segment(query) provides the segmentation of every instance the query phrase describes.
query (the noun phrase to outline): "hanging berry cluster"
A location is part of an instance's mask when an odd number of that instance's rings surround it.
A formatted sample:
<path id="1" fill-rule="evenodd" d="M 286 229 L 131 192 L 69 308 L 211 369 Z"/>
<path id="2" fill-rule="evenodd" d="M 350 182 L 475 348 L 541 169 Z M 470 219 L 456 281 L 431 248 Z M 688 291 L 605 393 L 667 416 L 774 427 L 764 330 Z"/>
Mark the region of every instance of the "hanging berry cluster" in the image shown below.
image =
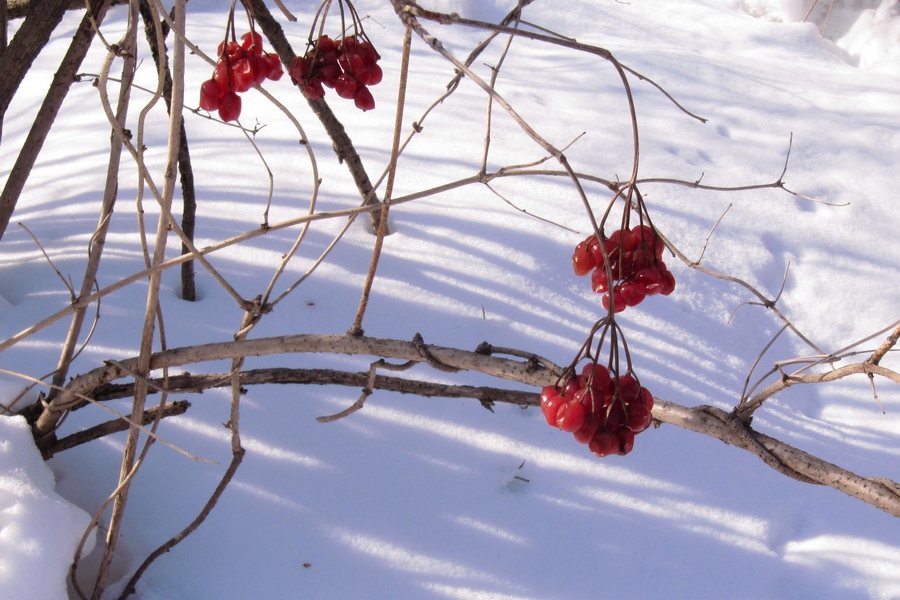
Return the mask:
<path id="1" fill-rule="evenodd" d="M 615 377 L 605 366 L 593 363 L 584 366 L 579 375 L 570 379 L 562 386 L 544 386 L 541 395 L 541 410 L 548 424 L 573 434 L 576 441 L 588 445 L 591 452 L 600 458 L 613 454 L 625 455 L 632 451 L 635 435 L 647 429 L 652 423 L 653 396 L 631 373 Z"/>
<path id="2" fill-rule="evenodd" d="M 639 225 L 631 229 L 624 227 L 613 232 L 607 239 L 602 233 L 599 239 L 594 233 L 578 244 L 575 248 L 572 258 L 574 273 L 580 276 L 590 273 L 593 292 L 604 294 L 602 302 L 605 309 L 609 311 L 611 298 L 615 312 L 621 312 L 627 307 L 637 305 L 648 296 L 659 294 L 668 296 L 675 288 L 675 279 L 661 258 L 666 245 L 651 226 Z M 612 294 L 610 294 L 610 274 L 613 282 Z"/>
<path id="3" fill-rule="evenodd" d="M 364 32 L 360 18 L 350 0 L 338 0 L 341 24 L 341 34 L 335 39 L 321 33 L 332 1 L 328 0 L 320 6 L 313 23 L 306 53 L 294 59 L 289 68 L 289 73 L 294 84 L 299 86 L 308 98 L 318 100 L 324 98 L 326 87 L 334 89 L 339 97 L 353 100 L 357 108 L 366 111 L 375 108 L 374 98 L 368 88 L 382 82 L 383 72 L 378 63 L 380 56 Z M 344 19 L 349 12 L 350 22 L 349 27 Z"/>
<path id="4" fill-rule="evenodd" d="M 384 73 L 377 63 L 380 57 L 371 42 L 357 34 L 337 41 L 323 35 L 316 40 L 303 57 L 296 57 L 289 68 L 289 73 L 294 83 L 302 88 L 305 94 L 312 99 L 322 99 L 325 94 L 324 87 L 333 88 L 340 98 L 353 100 L 356 107 L 364 111 L 375 108 L 374 98 L 368 88 L 381 82 Z"/>
<path id="5" fill-rule="evenodd" d="M 555 385 L 545 386 L 541 393 L 541 410 L 548 424 L 572 434 L 577 442 L 588 445 L 591 452 L 600 458 L 613 454 L 626 455 L 633 449 L 635 436 L 649 428 L 653 421 L 652 412 L 654 400 L 649 390 L 641 385 L 632 367 L 630 354 L 621 331 L 611 314 L 595 323 L 588 338 L 575 360 L 565 371 Z M 608 353 L 601 360 L 601 350 L 608 335 L 609 339 Z M 597 331 L 602 332 L 596 352 L 591 351 Z M 576 376 L 577 365 L 584 359 L 589 360 Z"/>
<path id="6" fill-rule="evenodd" d="M 284 75 L 279 56 L 264 51 L 262 47 L 262 36 L 254 31 L 247 32 L 241 38 L 240 42 L 236 41 L 232 29 L 232 39 L 223 41 L 218 48 L 218 61 L 212 78 L 202 83 L 200 93 L 200 108 L 210 112 L 217 111 L 220 118 L 226 122 L 237 120 L 240 116 L 242 103 L 239 94 L 268 80 L 277 81 Z"/>

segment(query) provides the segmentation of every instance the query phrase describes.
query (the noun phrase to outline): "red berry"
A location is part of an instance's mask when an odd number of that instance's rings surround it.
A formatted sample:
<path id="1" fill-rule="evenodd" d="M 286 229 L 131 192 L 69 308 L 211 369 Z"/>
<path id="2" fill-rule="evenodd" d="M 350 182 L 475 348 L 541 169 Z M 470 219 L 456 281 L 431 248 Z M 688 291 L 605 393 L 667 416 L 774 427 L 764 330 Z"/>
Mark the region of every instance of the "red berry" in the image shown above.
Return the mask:
<path id="1" fill-rule="evenodd" d="M 218 110 L 221 97 L 225 94 L 219 83 L 212 79 L 201 83 L 200 94 L 200 108 L 210 112 Z"/>
<path id="2" fill-rule="evenodd" d="M 283 75 L 283 68 L 279 56 L 276 54 L 266 54 L 263 56 L 266 66 L 266 78 L 273 81 L 278 81 Z"/>
<path id="3" fill-rule="evenodd" d="M 660 292 L 663 295 L 667 296 L 671 294 L 674 290 L 676 285 L 675 279 L 671 272 L 665 270 L 661 272 L 663 280 Z"/>
<path id="4" fill-rule="evenodd" d="M 339 57 L 337 61 L 344 73 L 354 74 L 363 69 L 364 64 L 362 58 L 355 54 L 347 54 Z"/>
<path id="5" fill-rule="evenodd" d="M 595 293 L 604 293 L 608 291 L 609 287 L 609 282 L 606 270 L 604 266 L 599 266 L 592 272 L 591 282 L 592 288 Z"/>
<path id="6" fill-rule="evenodd" d="M 338 77 L 334 87 L 335 91 L 341 98 L 350 99 L 354 98 L 357 92 L 360 88 L 360 82 L 350 74 L 344 73 Z"/>
<path id="7" fill-rule="evenodd" d="M 218 110 L 219 118 L 226 122 L 237 120 L 239 118 L 241 111 L 241 98 L 234 92 L 228 92 L 221 97 Z"/>
<path id="8" fill-rule="evenodd" d="M 295 84 L 298 84 L 307 78 L 310 73 L 311 67 L 309 60 L 305 57 L 296 56 L 292 61 L 288 70 L 289 75 Z"/>
<path id="9" fill-rule="evenodd" d="M 590 246 L 593 236 L 579 243 L 575 248 L 572 258 L 573 268 L 576 275 L 581 276 L 585 275 L 595 268 L 598 263 L 590 251 Z"/>
<path id="10" fill-rule="evenodd" d="M 234 91 L 241 93 L 247 91 L 256 84 L 256 73 L 251 62 L 248 58 L 242 58 L 234 63 L 232 68 L 234 87 Z"/>
<path id="11" fill-rule="evenodd" d="M 561 430 L 572 433 L 578 430 L 584 425 L 587 413 L 584 407 L 580 402 L 574 401 L 570 401 L 560 405 L 557 414 L 557 425 Z"/>
<path id="12" fill-rule="evenodd" d="M 588 241 L 589 250 L 598 265 L 603 265 L 605 260 L 603 254 L 603 248 L 605 244 L 600 242 L 595 235 L 590 237 L 585 241 Z M 608 247 L 607 249 L 607 255 L 611 251 Z"/>
<path id="13" fill-rule="evenodd" d="M 652 411 L 654 404 L 654 399 L 652 395 L 647 388 L 642 387 L 639 402 L 650 410 Z"/>
<path id="14" fill-rule="evenodd" d="M 588 444 L 595 435 L 599 429 L 601 424 L 598 420 L 589 415 L 588 416 L 583 425 L 572 434 L 577 442 L 583 444 Z"/>
<path id="15" fill-rule="evenodd" d="M 375 103 L 374 98 L 366 86 L 359 86 L 354 97 L 355 106 L 364 111 L 370 110 L 375 108 Z"/>
<path id="16" fill-rule="evenodd" d="M 563 387 L 560 395 L 564 396 L 568 399 L 574 398 L 574 396 L 582 387 L 580 383 L 576 377 L 567 381 Z"/>
<path id="17" fill-rule="evenodd" d="M 616 431 L 616 435 L 619 444 L 618 453 L 620 455 L 626 455 L 632 451 L 634 444 L 634 432 L 626 428 L 621 428 Z"/>
<path id="18" fill-rule="evenodd" d="M 634 281 L 642 286 L 645 290 L 646 295 L 650 296 L 658 294 L 662 291 L 663 277 L 657 264 L 656 265 L 642 269 L 636 272 L 634 276 Z"/>
<path id="19" fill-rule="evenodd" d="M 320 52 L 333 52 L 337 50 L 337 46 L 336 42 L 327 35 L 322 35 L 317 41 L 317 47 Z"/>
<path id="20" fill-rule="evenodd" d="M 609 371 L 605 366 L 593 363 L 589 363 L 583 367 L 582 374 L 586 382 L 590 382 L 591 387 L 596 391 L 602 392 L 607 389 L 611 379 Z"/>
<path id="21" fill-rule="evenodd" d="M 630 403 L 636 401 L 640 398 L 640 393 L 641 387 L 637 380 L 629 373 L 618 378 L 616 382 L 618 394 L 626 403 Z"/>
<path id="22" fill-rule="evenodd" d="M 263 44 L 262 36 L 257 32 L 247 32 L 241 36 L 241 47 L 245 50 L 249 51 L 251 54 L 258 55 L 262 53 L 262 42 Z"/>
<path id="23" fill-rule="evenodd" d="M 633 228 L 632 232 L 637 240 L 639 246 L 646 246 L 655 251 L 655 242 L 657 237 L 653 229 L 647 225 L 638 225 Z"/>
<path id="24" fill-rule="evenodd" d="M 558 394 L 547 397 L 545 401 L 542 397 L 541 407 L 542 413 L 547 423 L 553 427 L 557 427 L 557 414 L 560 406 L 568 402 Z"/>
<path id="25" fill-rule="evenodd" d="M 644 300 L 646 295 L 644 287 L 632 280 L 628 280 L 621 284 L 619 288 L 626 306 L 635 306 Z"/>
<path id="26" fill-rule="evenodd" d="M 357 48 L 360 41 L 354 36 L 346 36 L 342 41 L 340 50 L 346 53 L 351 54 L 357 54 Z"/>
<path id="27" fill-rule="evenodd" d="M 317 100 L 324 98 L 325 92 L 322 86 L 322 82 L 319 78 L 307 80 L 303 87 L 304 92 L 310 99 Z"/>
<path id="28" fill-rule="evenodd" d="M 596 433 L 589 443 L 589 448 L 592 453 L 601 458 L 609 455 L 618 453 L 620 448 L 620 443 L 618 438 L 613 432 L 602 430 Z"/>
<path id="29" fill-rule="evenodd" d="M 629 406 L 628 411 L 627 427 L 635 434 L 639 433 L 647 429 L 652 423 L 652 415 L 650 410 L 642 404 L 634 403 Z"/>
<path id="30" fill-rule="evenodd" d="M 234 78 L 233 71 L 225 61 L 221 60 L 216 65 L 213 78 L 225 92 L 234 91 Z"/>
<path id="31" fill-rule="evenodd" d="M 242 49 L 240 44 L 236 41 L 232 40 L 233 41 L 223 42 L 218 45 L 217 56 L 220 58 L 226 57 L 231 58 L 238 58 Z"/>
<path id="32" fill-rule="evenodd" d="M 331 63 L 323 64 L 318 72 L 323 85 L 330 88 L 334 88 L 338 79 L 342 73 L 342 72 L 336 61 Z"/>
<path id="33" fill-rule="evenodd" d="M 638 246 L 638 238 L 629 230 L 625 229 L 621 229 L 613 232 L 609 238 L 612 243 L 616 245 L 620 245 L 622 252 L 631 252 Z"/>
<path id="34" fill-rule="evenodd" d="M 602 298 L 602 304 L 605 310 L 610 310 L 610 297 L 612 296 L 614 310 L 615 314 L 621 312 L 627 307 L 623 297 L 619 286 L 615 287 L 611 296 L 608 291 Z"/>
<path id="35" fill-rule="evenodd" d="M 383 72 L 380 66 L 374 64 L 364 64 L 356 74 L 358 78 L 363 85 L 371 86 L 379 84 L 383 78 Z"/>
<path id="36" fill-rule="evenodd" d="M 375 64 L 380 58 L 373 45 L 367 41 L 360 41 L 356 49 L 356 53 L 363 59 L 364 64 L 371 66 Z"/>
<path id="37" fill-rule="evenodd" d="M 622 401 L 614 400 L 610 406 L 603 424 L 605 428 L 612 431 L 627 424 L 627 414 Z"/>

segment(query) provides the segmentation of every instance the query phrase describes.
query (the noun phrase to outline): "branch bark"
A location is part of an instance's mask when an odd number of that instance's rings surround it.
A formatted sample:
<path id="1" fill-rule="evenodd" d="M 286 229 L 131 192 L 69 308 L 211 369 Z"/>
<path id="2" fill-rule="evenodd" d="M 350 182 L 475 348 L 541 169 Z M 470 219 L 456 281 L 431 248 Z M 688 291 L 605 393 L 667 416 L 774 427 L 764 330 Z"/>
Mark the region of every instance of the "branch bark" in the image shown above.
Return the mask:
<path id="1" fill-rule="evenodd" d="M 175 349 L 153 354 L 150 358 L 150 369 L 182 366 L 206 361 L 255 356 L 312 352 L 371 356 L 433 364 L 465 371 L 472 371 L 537 387 L 556 383 L 563 368 L 538 360 L 515 360 L 477 352 L 397 340 L 339 335 L 314 335 L 310 334 L 227 342 Z M 900 518 L 900 485 L 892 481 L 858 475 L 753 429 L 736 415 L 708 406 L 692 408 L 657 399 L 652 413 L 657 423 L 668 423 L 715 438 L 752 453 L 776 470 L 799 481 L 829 486 Z M 530 406 L 539 406 L 539 394 L 468 386 L 451 386 L 378 375 L 374 387 L 427 396 L 470 397 L 489 402 L 498 401 Z M 349 385 L 359 387 L 368 381 L 368 373 L 347 373 L 323 370 L 269 369 L 240 373 L 241 385 L 268 383 L 307 383 Z M 68 386 L 71 391 L 108 398 L 118 397 L 128 389 L 107 384 L 128 376 L 127 370 L 136 366 L 137 357 L 116 363 L 125 368 L 109 364 L 74 378 Z M 184 375 L 170 379 L 173 391 L 196 391 L 210 387 L 232 385 L 231 373 L 199 376 Z"/>

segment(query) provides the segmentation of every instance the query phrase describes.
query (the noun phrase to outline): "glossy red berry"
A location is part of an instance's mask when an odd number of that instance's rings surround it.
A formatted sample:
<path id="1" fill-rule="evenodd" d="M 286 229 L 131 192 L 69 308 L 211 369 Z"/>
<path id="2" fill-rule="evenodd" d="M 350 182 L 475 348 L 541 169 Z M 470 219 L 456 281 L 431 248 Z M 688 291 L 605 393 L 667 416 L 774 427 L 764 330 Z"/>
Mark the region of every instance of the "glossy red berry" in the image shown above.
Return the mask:
<path id="1" fill-rule="evenodd" d="M 572 256 L 573 270 L 577 276 L 582 276 L 587 274 L 597 266 L 597 261 L 590 251 L 590 246 L 593 236 L 577 244 Z"/>
<path id="2" fill-rule="evenodd" d="M 560 405 L 557 414 L 557 425 L 561 430 L 572 433 L 578 430 L 584 425 L 587 413 L 583 404 L 578 401 L 573 400 Z"/>
<path id="3" fill-rule="evenodd" d="M 635 403 L 628 406 L 628 412 L 627 427 L 635 434 L 639 433 L 649 428 L 652 423 L 652 415 L 650 410 L 642 404 Z"/>
<path id="4" fill-rule="evenodd" d="M 589 448 L 592 453 L 601 458 L 607 456 L 618 453 L 620 448 L 620 443 L 615 433 L 604 430 L 599 430 L 589 442 Z"/>
<path id="5" fill-rule="evenodd" d="M 217 81 L 211 79 L 201 83 L 200 94 L 200 108 L 207 111 L 212 112 L 218 110 L 221 98 L 224 94 L 224 91 Z"/>
<path id="6" fill-rule="evenodd" d="M 226 122 L 235 121 L 240 117 L 242 103 L 239 95 L 234 92 L 228 92 L 221 97 L 218 110 L 219 118 Z"/>

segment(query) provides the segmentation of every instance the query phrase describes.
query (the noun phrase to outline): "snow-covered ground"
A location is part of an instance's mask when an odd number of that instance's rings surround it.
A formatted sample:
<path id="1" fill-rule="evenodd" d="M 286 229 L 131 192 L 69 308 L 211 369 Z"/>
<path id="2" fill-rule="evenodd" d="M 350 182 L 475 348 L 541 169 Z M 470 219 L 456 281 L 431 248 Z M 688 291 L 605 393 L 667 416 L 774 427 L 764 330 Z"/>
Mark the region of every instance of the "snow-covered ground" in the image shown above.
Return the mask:
<path id="1" fill-rule="evenodd" d="M 629 456 L 597 459 L 565 433 L 548 428 L 538 410 L 498 405 L 492 415 L 476 401 L 427 399 L 376 391 L 362 411 L 331 424 L 314 421 L 353 403 L 359 391 L 336 387 L 264 386 L 247 390 L 241 421 L 246 459 L 206 524 L 145 572 L 136 596 L 144 600 L 247 598 L 612 598 L 845 599 L 900 598 L 900 522 L 836 491 L 791 481 L 742 451 L 671 425 L 642 433 Z M 641 187 L 656 226 L 683 252 L 710 268 L 742 278 L 774 298 L 790 268 L 778 306 L 821 350 L 833 352 L 896 322 L 900 248 L 896 167 L 900 162 L 900 3 L 820 0 L 805 23 L 812 0 L 536 1 L 524 11 L 528 21 L 612 51 L 623 63 L 651 78 L 707 124 L 689 118 L 651 86 L 633 79 L 641 135 L 641 175 L 732 186 L 776 182 L 793 138 L 785 185 L 813 201 L 768 188 L 729 194 L 651 182 Z M 482 341 L 534 351 L 562 365 L 569 362 L 601 311 L 597 296 L 570 269 L 571 250 L 589 231 L 581 202 L 564 178 L 506 178 L 493 185 L 510 202 L 575 233 L 515 210 L 485 188 L 475 186 L 396 206 L 364 328 L 367 334 L 473 349 Z M 72 90 L 0 245 L 0 340 L 67 305 L 69 295 L 19 221 L 35 234 L 59 271 L 79 282 L 102 191 L 109 137 L 95 88 L 86 82 Z M 92 515 L 116 485 L 124 436 L 112 436 L 41 461 L 20 418 L 0 418 L 0 599 L 64 599 L 71 554 Z M 756 358 L 782 325 L 741 288 L 671 261 L 679 288 L 668 298 L 653 297 L 620 317 L 639 375 L 656 396 L 682 404 L 733 407 Z M 597 58 L 517 39 L 500 73 L 496 88 L 542 136 L 565 151 L 574 169 L 614 180 L 631 172 L 631 135 L 623 93 L 613 70 Z M 152 450 L 133 487 L 108 594 L 112 598 L 145 557 L 196 517 L 229 462 L 228 391 L 214 390 L 193 396 L 188 414 L 161 423 L 163 438 L 216 464 L 192 461 L 159 445 Z M 756 414 L 753 427 L 858 473 L 900 480 L 900 393 L 879 381 L 880 410 L 864 377 L 780 394 Z M 235 130 L 188 113 L 186 123 L 199 193 L 198 246 L 251 229 L 261 221 L 267 194 L 266 171 L 250 144 Z M 353 321 L 374 238 L 360 220 L 322 266 L 253 331 L 253 337 L 298 333 L 344 333 Z M 476 85 L 468 82 L 434 111 L 400 160 L 395 197 L 475 174 L 480 166 L 486 100 Z M 331 101 L 374 177 L 388 164 L 402 31 L 387 0 L 359 0 L 356 5 L 382 57 L 386 80 L 373 90 L 378 108 L 364 114 L 338 98 Z M 290 124 L 259 97 L 246 94 L 242 122 L 265 124 L 255 138 L 275 176 L 272 222 L 302 213 L 310 188 L 310 166 Z M 164 277 L 163 304 L 168 347 L 232 339 L 242 311 L 206 272 L 198 273 L 199 302 L 180 301 L 176 270 Z M 137 353 L 147 286 L 137 283 L 103 299 L 96 331 L 71 370 L 72 375 Z M 0 174 L 7 174 L 79 17 L 69 16 L 6 113 L 0 150 Z M 261 293 L 297 231 L 286 229 L 215 254 L 210 258 L 245 299 Z M 319 125 L 287 80 L 266 86 L 294 112 L 312 140 L 323 182 L 319 210 L 351 207 L 358 197 Z M 99 279 L 102 287 L 143 268 L 134 215 L 135 168 L 127 165 Z M 54 368 L 68 324 L 64 319 L 0 354 L 0 368 L 40 378 Z M 453 68 L 415 38 L 406 124 L 418 119 L 453 75 Z M 545 155 L 498 109 L 488 169 L 536 161 Z M 223 35 L 226 15 L 221 3 L 191 0 L 187 34 L 210 53 Z M 316 223 L 278 290 L 303 274 L 341 225 L 336 220 Z M 249 366 L 368 368 L 364 357 L 287 356 L 247 361 Z M 496 21 L 515 3 L 508 0 L 447 0 L 425 6 Z M 424 22 L 461 59 L 486 34 Z M 160 180 L 166 123 L 159 105 L 147 130 L 148 161 Z M 814 352 L 786 333 L 770 348 L 753 377 L 779 361 Z M 299 23 L 281 22 L 299 50 L 308 31 L 313 2 L 287 2 Z M 61 436 L 109 418 L 90 407 L 68 417 Z M 495 384 L 482 376 L 442 374 L 416 367 L 411 376 L 455 383 Z M 211 67 L 188 56 L 189 104 Z M 114 41 L 124 29 L 124 9 L 116 8 L 103 30 Z M 472 67 L 486 78 L 502 47 L 496 43 Z M 0 374 L 0 399 L 10 401 L 25 384 Z M 609 192 L 596 184 L 586 191 L 601 212 Z M 95 568 L 101 544 L 96 547 L 78 570 L 87 576 Z M 97 73 L 104 55 L 98 45 L 83 68 Z M 218 372 L 228 367 L 210 363 L 190 370 Z M 151 82 L 149 54 L 139 76 Z M 144 97 L 136 92 L 132 122 Z"/>

